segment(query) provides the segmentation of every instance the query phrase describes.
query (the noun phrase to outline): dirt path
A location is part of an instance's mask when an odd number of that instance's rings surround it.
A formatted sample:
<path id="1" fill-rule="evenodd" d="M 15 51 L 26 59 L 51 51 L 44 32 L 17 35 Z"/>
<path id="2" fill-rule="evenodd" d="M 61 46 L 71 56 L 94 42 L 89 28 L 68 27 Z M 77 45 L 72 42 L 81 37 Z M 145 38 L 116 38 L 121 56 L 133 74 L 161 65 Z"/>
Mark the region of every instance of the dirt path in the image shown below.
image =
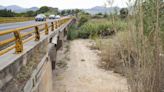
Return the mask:
<path id="1" fill-rule="evenodd" d="M 96 54 L 94 50 L 90 50 L 89 45 L 90 45 L 90 41 L 88 40 L 83 40 L 79 39 L 81 40 L 75 40 L 69 43 L 69 45 L 65 46 L 65 48 L 61 51 L 59 51 L 58 55 L 61 55 L 56 58 L 58 58 L 57 67 L 55 71 L 54 72 L 54 84 L 53 82 L 54 88 L 54 92 L 127 92 L 127 88 L 126 79 L 123 77 L 110 71 L 106 71 L 97 67 L 98 62 L 100 59 L 98 55 Z M 60 54 L 65 53 L 66 55 L 67 56 L 63 55 Z"/>

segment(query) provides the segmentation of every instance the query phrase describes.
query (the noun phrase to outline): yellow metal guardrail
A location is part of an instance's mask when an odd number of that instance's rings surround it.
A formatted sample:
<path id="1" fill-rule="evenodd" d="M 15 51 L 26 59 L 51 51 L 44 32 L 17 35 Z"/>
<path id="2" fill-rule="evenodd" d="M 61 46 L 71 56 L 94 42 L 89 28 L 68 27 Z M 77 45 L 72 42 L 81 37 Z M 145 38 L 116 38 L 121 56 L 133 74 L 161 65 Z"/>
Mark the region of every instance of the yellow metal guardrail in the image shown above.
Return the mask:
<path id="1" fill-rule="evenodd" d="M 45 33 L 45 35 L 48 35 L 49 33 L 49 28 L 51 31 L 55 31 L 53 30 L 56 29 L 62 25 L 63 24 L 70 20 L 72 18 L 65 18 L 51 22 L 47 22 L 40 24 L 28 26 L 20 28 L 8 30 L 2 31 L 0 31 L 0 36 L 2 36 L 13 33 L 14 35 L 14 37 L 1 41 L 0 42 L 0 47 L 2 47 L 8 44 L 15 42 L 15 45 L 12 45 L 1 50 L 0 51 L 0 56 L 15 48 L 15 53 L 18 53 L 16 54 L 23 52 L 23 44 L 33 39 L 34 37 L 35 39 L 35 41 L 39 41 L 40 39 L 40 35 L 41 33 Z M 34 30 L 29 32 L 27 32 L 23 34 L 22 35 L 21 31 L 26 30 L 31 28 L 34 28 Z M 44 26 L 43 28 L 39 28 L 39 26 Z M 26 37 L 30 35 L 31 35 L 30 37 Z M 51 23 L 50 24 L 50 25 L 47 24 Z"/>

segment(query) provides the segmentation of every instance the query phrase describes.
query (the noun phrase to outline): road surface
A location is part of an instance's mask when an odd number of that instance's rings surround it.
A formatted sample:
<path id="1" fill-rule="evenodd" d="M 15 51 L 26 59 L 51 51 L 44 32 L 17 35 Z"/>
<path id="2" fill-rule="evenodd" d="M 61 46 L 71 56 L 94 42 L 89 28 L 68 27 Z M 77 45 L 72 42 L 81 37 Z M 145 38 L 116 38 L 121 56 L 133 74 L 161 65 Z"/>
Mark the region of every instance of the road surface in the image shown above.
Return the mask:
<path id="1" fill-rule="evenodd" d="M 10 23 L 0 24 L 0 31 L 11 29 L 22 27 L 31 25 L 38 24 L 45 22 L 46 21 L 41 22 L 37 22 L 33 20 L 34 21 L 30 21 L 20 22 Z M 47 20 L 47 22 L 54 21 L 52 20 Z"/>
<path id="2" fill-rule="evenodd" d="M 5 24 L 0 24 L 0 31 L 10 30 L 9 29 L 15 29 L 15 28 L 25 27 L 25 26 L 35 25 L 35 24 L 39 24 L 44 22 L 37 22 L 33 20 L 34 21 L 16 22 L 16 23 L 5 23 Z M 7 34 L 8 35 L 0 36 L 0 41 L 5 40 L 5 39 L 8 39 L 8 38 L 13 37 L 13 34 L 12 33 L 11 34 Z M 34 28 L 28 29 L 27 30 L 23 30 L 22 32 L 27 32 L 27 31 L 31 31 L 34 30 Z M 47 20 L 47 22 L 54 21 L 54 20 Z M 45 22 L 45 21 L 44 21 Z"/>

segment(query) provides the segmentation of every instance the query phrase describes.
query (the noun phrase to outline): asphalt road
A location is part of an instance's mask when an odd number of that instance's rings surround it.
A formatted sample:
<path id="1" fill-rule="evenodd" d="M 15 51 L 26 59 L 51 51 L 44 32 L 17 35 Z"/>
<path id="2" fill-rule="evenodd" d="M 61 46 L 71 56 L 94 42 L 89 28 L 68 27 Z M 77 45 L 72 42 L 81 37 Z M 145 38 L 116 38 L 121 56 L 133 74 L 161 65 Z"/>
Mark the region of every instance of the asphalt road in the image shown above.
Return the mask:
<path id="1" fill-rule="evenodd" d="M 0 31 L 10 30 L 9 29 L 21 28 L 20 27 L 30 26 L 31 25 L 39 24 L 44 22 L 37 22 L 33 20 L 33 21 L 25 21 L 25 22 L 5 23 L 5 24 L 0 24 Z M 12 33 L 11 34 L 8 34 L 3 36 L 0 36 L 0 41 L 10 38 L 10 37 L 13 37 L 13 34 Z M 27 30 L 23 30 L 22 33 L 24 32 L 25 33 L 25 32 L 28 32 L 34 30 L 34 28 L 28 29 Z M 47 19 L 47 22 L 49 22 L 49 21 L 54 21 L 54 20 L 49 20 L 49 19 Z M 45 21 L 44 21 L 45 22 Z"/>
<path id="2" fill-rule="evenodd" d="M 25 21 L 25 22 L 5 23 L 5 24 L 0 24 L 0 31 L 3 31 L 3 30 L 14 29 L 14 28 L 24 27 L 24 26 L 29 26 L 29 25 L 39 24 L 39 23 L 43 23 L 43 22 L 37 22 L 33 20 L 33 21 Z M 49 22 L 49 21 L 53 21 L 53 20 L 49 20 L 49 19 L 47 19 L 47 22 Z M 45 21 L 44 22 L 45 22 Z"/>

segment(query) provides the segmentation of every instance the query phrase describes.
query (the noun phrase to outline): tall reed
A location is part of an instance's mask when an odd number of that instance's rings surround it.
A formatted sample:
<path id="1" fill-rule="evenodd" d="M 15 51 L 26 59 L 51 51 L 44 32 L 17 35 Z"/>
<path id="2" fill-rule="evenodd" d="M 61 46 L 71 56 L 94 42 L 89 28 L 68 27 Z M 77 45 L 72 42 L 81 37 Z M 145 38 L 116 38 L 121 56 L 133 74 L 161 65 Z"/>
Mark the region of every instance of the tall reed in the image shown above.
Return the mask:
<path id="1" fill-rule="evenodd" d="M 162 57 L 160 57 L 160 55 L 162 52 L 162 45 L 160 35 L 160 24 L 159 24 L 161 20 L 159 20 L 160 18 L 160 4 L 162 3 L 164 3 L 159 0 L 136 0 L 134 8 L 133 16 L 135 17 L 134 21 L 129 20 L 128 23 L 129 25 L 128 30 L 131 37 L 130 38 L 132 39 L 127 39 L 128 49 L 128 55 L 124 60 L 126 64 L 126 70 L 128 81 L 130 87 L 130 91 L 133 92 L 160 92 L 162 88 L 162 83 L 160 82 L 164 81 L 161 79 L 162 71 L 161 72 L 162 63 Z M 137 54 L 134 57 L 132 50 Z M 133 66 L 130 66 L 133 61 Z M 124 57 L 124 55 L 121 56 Z"/>

